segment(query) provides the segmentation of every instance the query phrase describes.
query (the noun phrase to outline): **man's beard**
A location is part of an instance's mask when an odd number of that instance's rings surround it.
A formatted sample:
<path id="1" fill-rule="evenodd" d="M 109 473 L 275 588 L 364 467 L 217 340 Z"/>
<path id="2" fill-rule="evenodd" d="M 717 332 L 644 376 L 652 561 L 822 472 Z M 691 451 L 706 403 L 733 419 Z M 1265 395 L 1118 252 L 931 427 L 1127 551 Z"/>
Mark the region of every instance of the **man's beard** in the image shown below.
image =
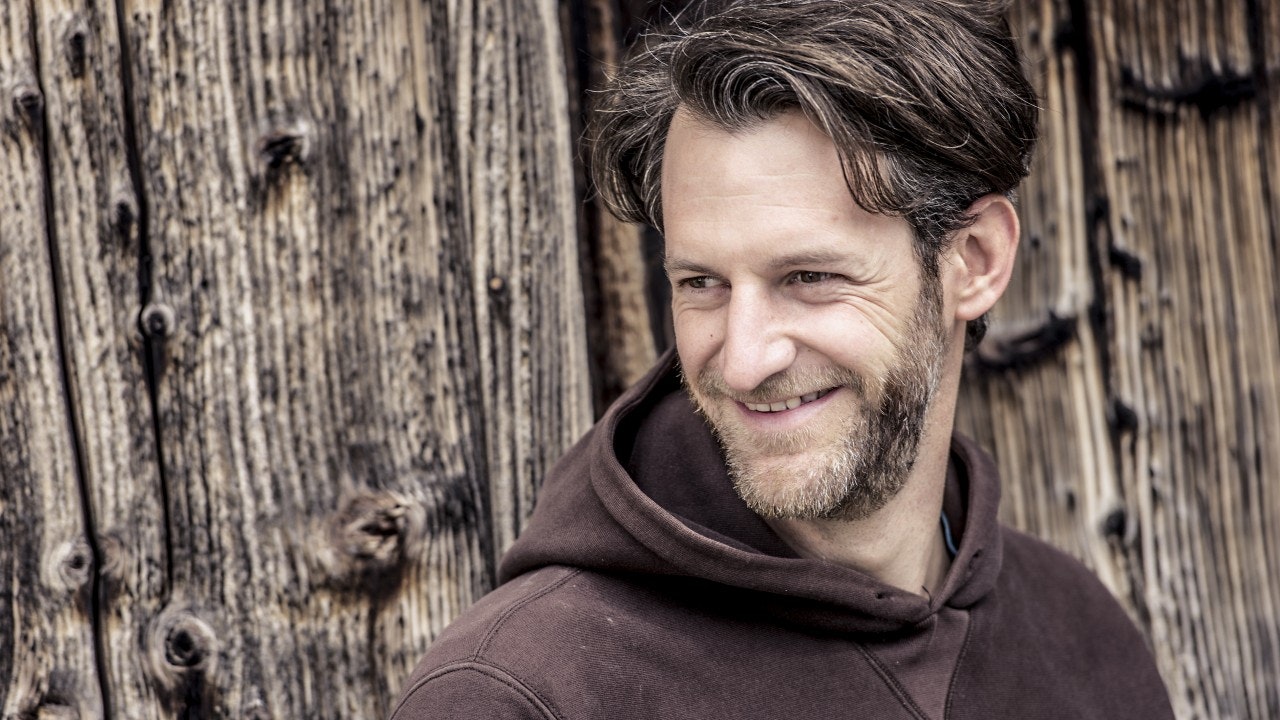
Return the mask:
<path id="1" fill-rule="evenodd" d="M 868 378 L 844 367 L 828 367 L 813 371 L 784 371 L 770 377 L 748 394 L 731 393 L 719 372 L 705 366 L 689 391 L 697 407 L 708 421 L 723 448 L 736 491 L 754 512 L 769 519 L 864 519 L 884 507 L 904 486 L 916 459 L 928 409 L 938 387 L 947 342 L 940 321 L 940 299 L 930 288 L 919 297 L 916 308 L 884 378 Z M 835 426 L 819 416 L 800 429 L 770 434 L 749 429 L 742 423 L 733 401 L 757 403 L 797 396 L 830 388 L 843 388 L 850 397 L 830 399 L 857 405 Z M 820 413 L 831 413 L 837 408 L 825 407 Z"/>

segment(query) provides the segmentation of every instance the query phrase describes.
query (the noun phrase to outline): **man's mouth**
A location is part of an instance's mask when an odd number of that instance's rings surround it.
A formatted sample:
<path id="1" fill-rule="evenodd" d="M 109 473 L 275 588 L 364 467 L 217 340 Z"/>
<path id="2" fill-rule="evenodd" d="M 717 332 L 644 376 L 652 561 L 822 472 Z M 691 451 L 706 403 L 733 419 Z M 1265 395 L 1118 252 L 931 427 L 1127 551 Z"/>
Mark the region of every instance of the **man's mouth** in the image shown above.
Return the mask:
<path id="1" fill-rule="evenodd" d="M 757 403 L 743 402 L 744 406 L 751 411 L 763 413 L 770 413 L 793 409 L 807 403 L 812 402 L 832 392 L 836 388 L 827 388 L 827 389 L 768 403 Z"/>

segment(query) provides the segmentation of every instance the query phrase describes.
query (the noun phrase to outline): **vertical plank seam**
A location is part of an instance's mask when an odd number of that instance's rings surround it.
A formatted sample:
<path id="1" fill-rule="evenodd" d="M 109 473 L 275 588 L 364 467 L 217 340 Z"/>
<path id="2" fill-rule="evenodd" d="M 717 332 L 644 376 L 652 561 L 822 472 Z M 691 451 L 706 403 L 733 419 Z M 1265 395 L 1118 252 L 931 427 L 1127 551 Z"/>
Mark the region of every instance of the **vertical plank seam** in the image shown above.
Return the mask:
<path id="1" fill-rule="evenodd" d="M 104 652 L 100 600 L 103 554 L 97 538 L 86 471 L 81 429 L 78 420 L 80 414 L 73 388 L 73 377 L 69 363 L 63 283 L 57 232 L 50 146 L 51 132 L 49 116 L 50 98 L 45 90 L 44 66 L 41 59 L 37 0 L 28 0 L 28 17 L 34 74 L 44 100 L 39 126 L 39 148 L 42 171 L 42 189 L 47 252 L 54 309 L 54 329 L 57 342 L 59 370 L 62 383 L 63 406 L 71 439 L 72 450 L 84 535 L 93 558 L 88 611 L 93 644 L 93 655 L 97 684 L 105 718 L 111 718 L 108 709 L 109 693 Z"/>
<path id="2" fill-rule="evenodd" d="M 123 108 L 121 113 L 125 155 L 131 185 L 137 208 L 136 231 L 137 235 L 139 308 L 146 308 L 151 298 L 151 257 L 149 243 L 149 204 L 142 181 L 140 149 L 136 127 L 136 104 L 133 85 L 133 55 L 126 23 L 127 18 L 122 0 L 113 0 L 120 57 L 119 70 Z M 157 354 L 162 351 L 157 340 L 142 331 L 140 317 L 137 331 L 142 337 L 143 367 L 151 413 L 153 441 L 155 450 L 162 516 L 164 521 L 165 594 L 171 594 L 173 586 L 173 526 L 164 452 L 161 440 L 161 424 L 158 399 L 159 385 Z"/>

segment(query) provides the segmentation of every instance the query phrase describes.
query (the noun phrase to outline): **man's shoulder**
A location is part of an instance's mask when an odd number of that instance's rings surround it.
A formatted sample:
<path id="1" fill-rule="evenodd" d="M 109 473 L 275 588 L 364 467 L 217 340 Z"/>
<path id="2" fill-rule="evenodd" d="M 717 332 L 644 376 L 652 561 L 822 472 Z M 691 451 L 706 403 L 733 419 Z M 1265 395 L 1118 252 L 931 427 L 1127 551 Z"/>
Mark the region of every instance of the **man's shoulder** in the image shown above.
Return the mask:
<path id="1" fill-rule="evenodd" d="M 638 598 L 644 591 L 622 578 L 566 566 L 550 566 L 519 576 L 495 589 L 452 622 L 428 650 L 404 686 L 393 719 L 437 717 L 447 709 L 450 717 L 552 718 L 561 716 L 553 689 L 580 683 L 589 688 L 592 674 L 601 672 L 602 655 L 635 632 L 636 623 L 643 623 L 652 603 Z"/>
<path id="2" fill-rule="evenodd" d="M 1063 550 L 1025 532 L 1001 525 L 1003 556 L 1002 564 L 1001 583 L 1006 591 L 1011 590 L 1035 598 L 1035 602 L 1042 606 L 1057 599 L 1065 600 L 1066 605 L 1082 610 L 1121 609 L 1114 596 L 1101 581 L 1095 572 L 1078 559 Z"/>
<path id="3" fill-rule="evenodd" d="M 583 585 L 595 582 L 593 575 L 576 568 L 561 566 L 549 566 L 517 577 L 491 591 L 455 619 L 433 643 L 418 667 L 418 673 L 463 660 L 494 662 L 505 646 L 522 642 L 524 635 L 541 627 L 562 622 L 570 608 L 582 606 L 581 600 L 571 598 L 583 593 Z"/>
<path id="4" fill-rule="evenodd" d="M 402 691 L 391 715 L 391 720 L 433 720 L 439 718 L 459 720 L 549 720 L 563 717 L 536 690 L 505 669 L 479 660 L 459 660 L 425 670 L 420 667 Z"/>
<path id="5" fill-rule="evenodd" d="M 1033 609 L 1039 622 L 1048 631 L 1059 624 L 1064 632 L 1078 631 L 1083 627 L 1121 634 L 1138 642 L 1142 642 L 1132 619 L 1112 590 L 1105 585 L 1094 570 L 1063 550 L 1024 532 L 1004 527 L 1004 554 L 999 586 L 1004 599 Z"/>
<path id="6" fill-rule="evenodd" d="M 989 645 L 983 657 L 971 657 L 971 664 L 983 674 L 1004 684 L 1025 685 L 1042 698 L 1059 698 L 1063 707 L 1071 707 L 1068 698 L 1086 698 L 1107 717 L 1172 717 L 1167 694 L 1143 635 L 1115 596 L 1090 568 L 1065 552 L 1020 531 L 1003 528 L 1003 557 L 1000 576 L 989 611 L 983 613 Z"/>

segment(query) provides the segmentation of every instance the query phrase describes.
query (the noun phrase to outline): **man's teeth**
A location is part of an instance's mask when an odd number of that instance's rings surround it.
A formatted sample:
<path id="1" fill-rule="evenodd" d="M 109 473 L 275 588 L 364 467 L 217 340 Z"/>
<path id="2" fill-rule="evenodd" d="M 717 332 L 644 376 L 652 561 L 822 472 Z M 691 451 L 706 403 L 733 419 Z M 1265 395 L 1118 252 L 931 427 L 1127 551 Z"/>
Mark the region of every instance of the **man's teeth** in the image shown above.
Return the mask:
<path id="1" fill-rule="evenodd" d="M 793 409 L 803 404 L 811 402 L 827 394 L 830 390 L 823 390 L 771 403 L 743 403 L 748 409 L 757 412 L 778 412 Z"/>

